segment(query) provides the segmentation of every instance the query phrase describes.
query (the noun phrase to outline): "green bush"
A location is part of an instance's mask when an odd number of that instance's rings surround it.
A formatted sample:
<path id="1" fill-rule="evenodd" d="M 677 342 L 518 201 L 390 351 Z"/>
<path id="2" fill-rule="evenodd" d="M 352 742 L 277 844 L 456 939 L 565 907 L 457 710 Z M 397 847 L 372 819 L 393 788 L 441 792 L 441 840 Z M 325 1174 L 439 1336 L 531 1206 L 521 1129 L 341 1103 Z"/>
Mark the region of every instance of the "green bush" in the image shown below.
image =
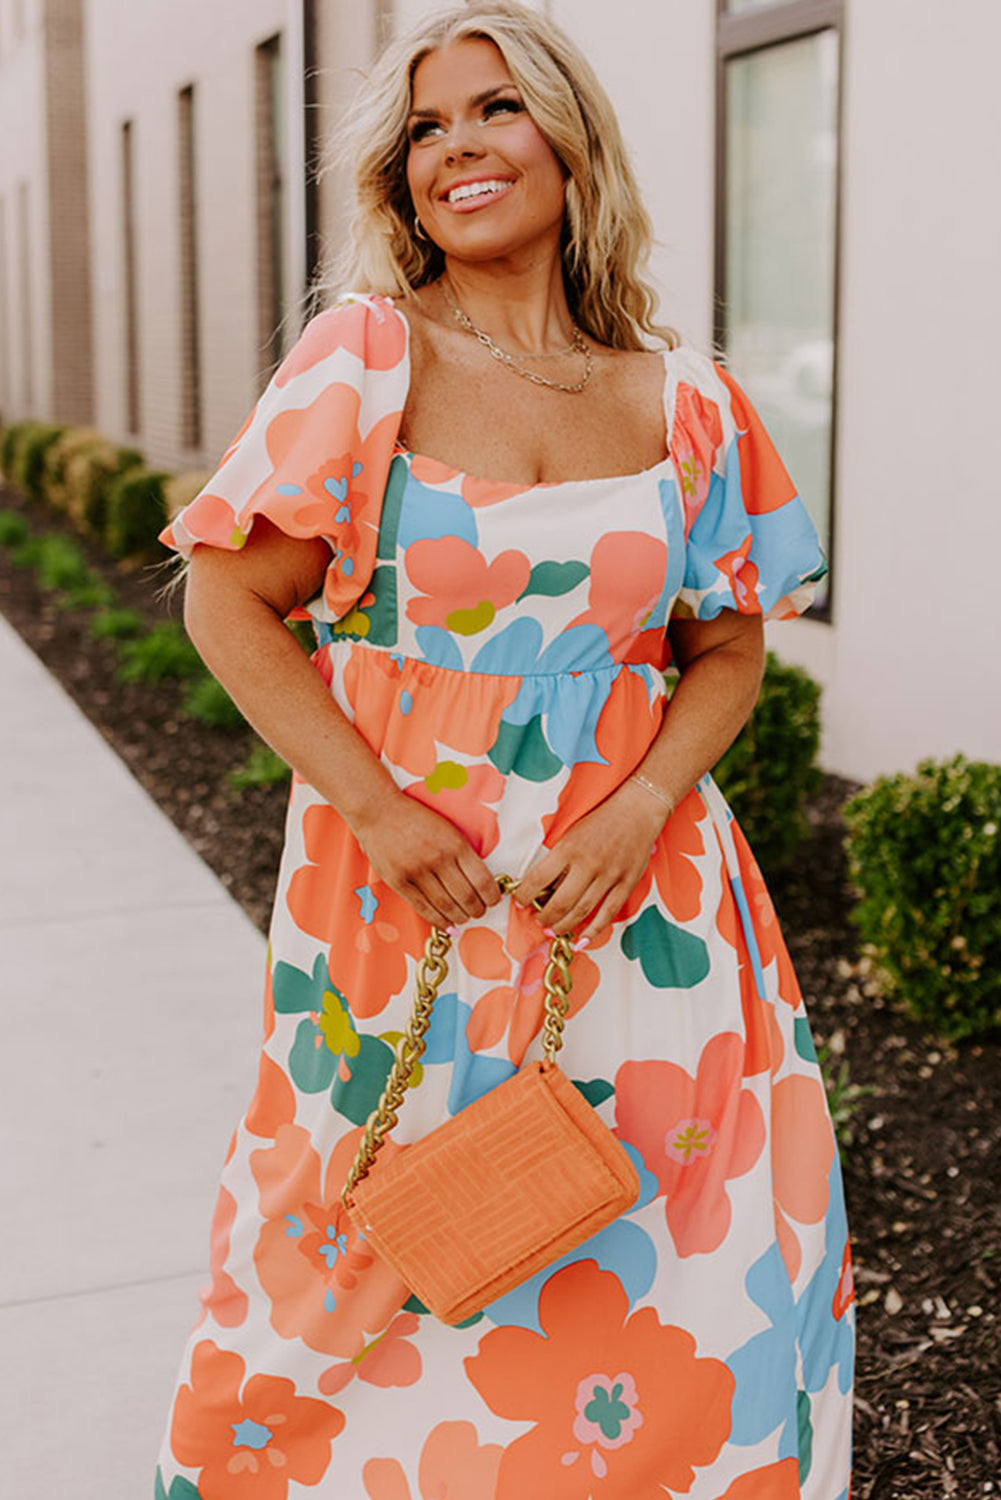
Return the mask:
<path id="1" fill-rule="evenodd" d="M 145 634 L 133 640 L 124 641 L 121 650 L 122 659 L 117 675 L 121 682 L 156 682 L 168 678 L 191 678 L 203 669 L 197 652 L 180 628 L 174 623 L 162 623 L 154 626 Z"/>
<path id="2" fill-rule="evenodd" d="M 291 778 L 291 770 L 281 757 L 263 742 L 257 742 L 253 746 L 245 761 L 230 773 L 229 780 L 239 790 L 278 784 Z"/>
<path id="3" fill-rule="evenodd" d="M 16 481 L 16 469 L 21 441 L 36 424 L 29 421 L 19 421 L 5 427 L 0 438 L 0 468 L 7 480 Z"/>
<path id="4" fill-rule="evenodd" d="M 116 557 L 141 557 L 163 551 L 156 538 L 167 522 L 163 485 L 171 476 L 136 466 L 126 469 L 111 480 L 107 492 L 103 536 L 109 551 Z"/>
<path id="5" fill-rule="evenodd" d="M 732 807 L 759 863 L 768 872 L 787 864 L 806 831 L 805 803 L 818 787 L 821 777 L 815 763 L 820 741 L 820 686 L 803 669 L 783 664 L 769 651 L 759 699 L 748 722 L 717 765 L 713 774 Z"/>
<path id="6" fill-rule="evenodd" d="M 183 711 L 185 715 L 211 727 L 234 732 L 246 728 L 246 722 L 242 714 L 225 689 L 214 677 L 206 676 L 193 682 L 186 691 L 183 702 Z"/>
<path id="7" fill-rule="evenodd" d="M 882 989 L 899 999 L 914 1018 L 935 1028 L 949 1040 L 985 1034 L 1001 1027 L 1001 765 L 969 761 L 959 755 L 948 761 L 923 760 L 914 775 L 882 776 L 848 803 L 845 810 L 851 878 L 860 896 L 852 917 L 875 960 Z"/>
<path id="8" fill-rule="evenodd" d="M 29 528 L 23 516 L 14 511 L 4 510 L 0 512 L 0 546 L 11 548 L 20 546 L 26 542 L 30 534 Z"/>
<path id="9" fill-rule="evenodd" d="M 66 429 L 62 426 L 34 422 L 23 435 L 18 445 L 13 474 L 14 479 L 31 499 L 42 502 L 45 498 L 44 487 L 45 463 L 47 450 L 62 437 Z"/>
<path id="10" fill-rule="evenodd" d="M 92 636 L 97 639 L 125 640 L 137 637 L 144 630 L 144 621 L 138 613 L 130 609 L 122 608 L 107 608 L 100 611 L 90 623 L 89 629 Z"/>
<path id="11" fill-rule="evenodd" d="M 69 537 L 58 535 L 48 535 L 38 539 L 34 564 L 39 583 L 43 589 L 65 591 L 93 583 L 93 576 L 80 547 Z"/>

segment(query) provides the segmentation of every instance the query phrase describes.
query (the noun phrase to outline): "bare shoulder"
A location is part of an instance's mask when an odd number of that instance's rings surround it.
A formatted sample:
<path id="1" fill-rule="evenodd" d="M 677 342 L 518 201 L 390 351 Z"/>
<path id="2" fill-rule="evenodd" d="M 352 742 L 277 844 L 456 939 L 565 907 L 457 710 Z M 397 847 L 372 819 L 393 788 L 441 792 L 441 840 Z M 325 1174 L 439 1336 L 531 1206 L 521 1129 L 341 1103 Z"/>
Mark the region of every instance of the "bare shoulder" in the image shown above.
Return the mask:
<path id="1" fill-rule="evenodd" d="M 664 350 L 625 350 L 597 344 L 592 341 L 592 348 L 603 374 L 606 388 L 626 398 L 659 397 L 664 383 Z"/>

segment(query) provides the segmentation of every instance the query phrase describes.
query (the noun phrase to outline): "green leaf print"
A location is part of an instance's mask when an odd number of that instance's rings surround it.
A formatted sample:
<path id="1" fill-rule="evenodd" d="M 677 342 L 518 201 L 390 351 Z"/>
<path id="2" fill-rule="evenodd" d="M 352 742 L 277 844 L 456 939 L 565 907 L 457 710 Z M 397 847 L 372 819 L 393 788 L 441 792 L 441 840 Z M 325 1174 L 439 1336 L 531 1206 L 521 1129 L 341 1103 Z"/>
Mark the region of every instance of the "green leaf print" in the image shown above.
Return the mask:
<path id="1" fill-rule="evenodd" d="M 377 549 L 377 558 L 381 560 L 395 560 L 400 516 L 408 475 L 408 468 L 404 457 L 396 456 L 391 463 L 381 511 Z"/>
<path id="2" fill-rule="evenodd" d="M 515 774 L 528 781 L 541 782 L 548 780 L 562 770 L 563 762 L 550 749 L 545 739 L 540 716 L 536 715 L 524 726 L 511 724 L 501 720 L 496 741 L 488 752 L 489 758 L 503 775 Z"/>
<path id="3" fill-rule="evenodd" d="M 331 1092 L 331 1103 L 336 1110 L 355 1124 L 364 1124 L 377 1104 L 391 1069 L 394 1057 L 392 1048 L 379 1038 L 363 1034 L 360 1038 L 356 1056 L 343 1058 L 337 1065 L 337 1072 Z M 343 1076 L 345 1072 L 349 1073 L 348 1079 Z"/>
<path id="4" fill-rule="evenodd" d="M 312 974 L 308 974 L 281 960 L 275 965 L 272 977 L 272 983 L 275 1011 L 280 1014 L 292 1014 L 312 1011 L 321 1009 L 323 995 L 330 985 L 326 960 L 322 954 L 315 959 Z"/>
<path id="5" fill-rule="evenodd" d="M 794 1023 L 794 1032 L 795 1048 L 798 1054 L 807 1061 L 814 1063 L 819 1062 L 813 1041 L 808 1018 L 804 1016 L 796 1019 Z"/>
<path id="6" fill-rule="evenodd" d="M 383 565 L 376 567 L 361 601 L 345 616 L 330 627 L 334 639 L 366 640 L 370 645 L 384 646 L 394 645 L 397 637 L 397 583 L 395 567 Z"/>
<path id="7" fill-rule="evenodd" d="M 527 586 L 519 597 L 523 599 L 532 595 L 551 597 L 558 597 L 569 593 L 588 577 L 589 569 L 583 562 L 571 560 L 566 562 L 547 561 L 537 564 L 532 568 Z"/>
<path id="8" fill-rule="evenodd" d="M 614 1086 L 606 1080 L 598 1078 L 587 1081 L 573 1079 L 574 1085 L 593 1108 L 597 1108 L 603 1102 L 614 1094 Z"/>
<path id="9" fill-rule="evenodd" d="M 797 1413 L 799 1460 L 799 1485 L 804 1483 L 810 1471 L 812 1460 L 812 1426 L 810 1414 L 811 1405 L 809 1395 L 801 1388 L 797 1393 Z"/>
<path id="10" fill-rule="evenodd" d="M 326 1047 L 322 1033 L 317 1025 L 309 1018 L 305 1018 L 299 1025 L 289 1056 L 289 1072 L 296 1086 L 306 1093 L 322 1092 L 331 1086 L 337 1067 L 338 1057 Z"/>
<path id="11" fill-rule="evenodd" d="M 646 907 L 637 920 L 626 929 L 621 940 L 623 952 L 629 959 L 638 959 L 648 982 L 660 988 L 690 989 L 708 976 L 710 965 L 708 949 L 703 940 L 667 921 L 653 905 Z"/>
<path id="12" fill-rule="evenodd" d="M 200 1492 L 192 1482 L 180 1476 L 175 1477 L 168 1492 L 165 1487 L 161 1471 L 158 1467 L 156 1475 L 154 1500 L 202 1500 Z"/>

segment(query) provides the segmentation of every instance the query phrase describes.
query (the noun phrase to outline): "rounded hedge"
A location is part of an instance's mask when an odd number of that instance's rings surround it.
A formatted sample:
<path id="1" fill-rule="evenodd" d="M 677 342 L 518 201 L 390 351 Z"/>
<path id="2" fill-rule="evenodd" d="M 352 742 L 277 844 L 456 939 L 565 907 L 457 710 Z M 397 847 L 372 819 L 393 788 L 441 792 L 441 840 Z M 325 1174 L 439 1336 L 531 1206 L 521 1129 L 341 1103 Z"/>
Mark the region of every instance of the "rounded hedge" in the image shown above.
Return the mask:
<path id="1" fill-rule="evenodd" d="M 851 878 L 860 896 L 852 917 L 876 961 L 882 988 L 899 999 L 916 1020 L 927 1023 L 952 1040 L 995 1032 L 1001 1025 L 1001 766 L 957 756 L 947 761 L 924 760 L 913 775 L 882 776 L 850 801 L 845 810 Z"/>
<path id="2" fill-rule="evenodd" d="M 128 468 L 111 479 L 107 489 L 104 523 L 104 540 L 110 552 L 116 557 L 149 556 L 162 551 L 157 535 L 168 522 L 163 488 L 171 476 L 137 466 Z"/>

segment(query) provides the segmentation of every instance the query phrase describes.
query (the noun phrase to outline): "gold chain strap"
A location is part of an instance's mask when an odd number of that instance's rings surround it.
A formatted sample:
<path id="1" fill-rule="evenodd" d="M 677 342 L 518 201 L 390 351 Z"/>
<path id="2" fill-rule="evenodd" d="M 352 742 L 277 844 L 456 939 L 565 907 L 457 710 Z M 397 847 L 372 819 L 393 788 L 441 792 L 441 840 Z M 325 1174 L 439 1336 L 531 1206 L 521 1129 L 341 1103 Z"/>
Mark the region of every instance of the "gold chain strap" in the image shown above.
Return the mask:
<path id="1" fill-rule="evenodd" d="M 451 947 L 451 939 L 447 931 L 433 925 L 416 973 L 414 1002 L 406 1029 L 396 1048 L 393 1066 L 377 1106 L 369 1118 L 341 1196 L 344 1207 L 350 1207 L 350 1192 L 369 1171 L 387 1133 L 394 1127 L 415 1067 L 424 1052 L 435 1000 L 448 971 L 447 956 Z M 545 995 L 545 1020 L 542 1035 L 543 1052 L 547 1065 L 552 1066 L 562 1045 L 572 981 L 570 969 L 573 947 L 568 935 L 553 938 L 543 980 Z M 519 885 L 511 876 L 498 876 L 498 883 L 507 895 Z"/>

